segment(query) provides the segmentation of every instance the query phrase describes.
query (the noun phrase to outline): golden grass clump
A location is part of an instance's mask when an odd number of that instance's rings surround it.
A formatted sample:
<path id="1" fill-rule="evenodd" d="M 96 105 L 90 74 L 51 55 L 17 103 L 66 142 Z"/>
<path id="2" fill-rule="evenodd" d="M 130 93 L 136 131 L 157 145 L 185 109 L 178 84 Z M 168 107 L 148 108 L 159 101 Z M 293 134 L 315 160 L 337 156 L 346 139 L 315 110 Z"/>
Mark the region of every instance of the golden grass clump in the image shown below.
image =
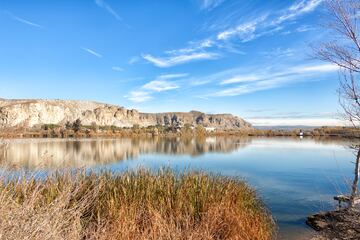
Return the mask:
<path id="1" fill-rule="evenodd" d="M 194 240 L 219 239 L 266 240 L 274 238 L 274 224 L 271 217 L 258 199 L 254 191 L 243 182 L 235 179 L 195 172 L 177 174 L 170 170 L 161 170 L 156 173 L 145 170 L 115 174 L 107 172 L 86 174 L 83 170 L 76 173 L 57 173 L 42 180 L 24 177 L 17 181 L 3 181 L 0 185 L 0 239 L 37 239 L 41 240 L 54 239 L 94 239 L 98 240 L 113 239 L 155 239 L 190 239 Z"/>

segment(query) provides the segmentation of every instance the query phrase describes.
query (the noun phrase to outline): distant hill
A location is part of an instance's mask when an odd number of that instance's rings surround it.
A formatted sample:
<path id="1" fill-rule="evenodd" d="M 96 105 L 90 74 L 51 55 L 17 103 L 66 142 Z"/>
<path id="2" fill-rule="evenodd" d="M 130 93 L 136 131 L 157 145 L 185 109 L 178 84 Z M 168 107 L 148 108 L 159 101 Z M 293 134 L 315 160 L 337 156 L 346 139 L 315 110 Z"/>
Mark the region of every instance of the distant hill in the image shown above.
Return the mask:
<path id="1" fill-rule="evenodd" d="M 250 124 L 241 118 L 230 114 L 208 114 L 197 111 L 185 112 L 149 113 L 142 113 L 133 109 L 129 109 L 119 106 L 91 101 L 59 100 L 23 99 L 16 99 L 10 100 L 4 99 L 0 99 L 0 128 L 23 127 L 33 127 L 48 124 L 65 125 L 67 121 L 73 122 L 79 118 L 83 125 L 90 125 L 95 124 L 99 126 L 131 127 L 137 124 L 142 127 L 158 125 L 170 125 L 181 126 L 188 124 L 193 126 L 200 125 L 211 128 L 222 129 L 234 129 L 251 128 Z"/>

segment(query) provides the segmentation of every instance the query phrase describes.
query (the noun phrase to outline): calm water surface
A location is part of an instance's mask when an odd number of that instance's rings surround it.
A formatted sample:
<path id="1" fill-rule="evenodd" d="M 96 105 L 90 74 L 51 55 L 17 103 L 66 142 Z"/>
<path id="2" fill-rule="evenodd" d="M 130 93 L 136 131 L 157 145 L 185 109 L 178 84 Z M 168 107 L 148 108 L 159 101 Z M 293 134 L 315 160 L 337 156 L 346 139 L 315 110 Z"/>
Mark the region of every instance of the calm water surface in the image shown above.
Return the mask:
<path id="1" fill-rule="evenodd" d="M 33 139 L 25 140 L 7 140 L 8 148 L 0 148 L 0 163 L 15 170 L 24 169 L 32 171 L 84 167 L 96 169 L 103 168 L 119 171 L 141 167 L 156 169 L 166 166 L 177 170 L 190 169 L 202 170 L 220 174 L 244 178 L 252 187 L 256 188 L 278 223 L 280 239 L 307 239 L 312 233 L 304 223 L 306 216 L 319 211 L 333 208 L 336 203 L 332 200 L 334 195 L 348 192 L 347 183 L 351 181 L 354 156 L 352 151 L 348 146 L 352 143 L 347 141 L 281 138 L 209 138 L 201 140 L 159 139 L 115 139 L 67 140 Z"/>

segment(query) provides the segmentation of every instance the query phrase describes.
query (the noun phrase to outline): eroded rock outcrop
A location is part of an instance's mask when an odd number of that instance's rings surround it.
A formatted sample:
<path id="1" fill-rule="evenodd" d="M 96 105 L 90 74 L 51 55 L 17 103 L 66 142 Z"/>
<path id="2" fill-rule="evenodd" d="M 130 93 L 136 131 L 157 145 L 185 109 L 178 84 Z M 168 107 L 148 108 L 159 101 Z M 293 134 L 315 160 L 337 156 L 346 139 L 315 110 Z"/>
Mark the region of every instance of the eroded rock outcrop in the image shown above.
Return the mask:
<path id="1" fill-rule="evenodd" d="M 0 99 L 0 128 L 23 127 L 34 127 L 46 124 L 52 124 L 63 125 L 68 121 L 72 122 L 79 118 L 84 125 L 90 125 L 94 123 L 100 126 L 132 127 L 135 123 L 142 127 L 158 125 L 172 125 L 181 126 L 188 124 L 195 126 L 200 125 L 211 128 L 220 129 L 232 129 L 249 128 L 252 126 L 242 119 L 230 114 L 207 114 L 196 111 L 192 111 L 188 113 L 179 112 L 159 113 L 141 113 L 136 110 L 130 110 L 123 107 L 89 101 L 51 100 L 12 100 Z"/>

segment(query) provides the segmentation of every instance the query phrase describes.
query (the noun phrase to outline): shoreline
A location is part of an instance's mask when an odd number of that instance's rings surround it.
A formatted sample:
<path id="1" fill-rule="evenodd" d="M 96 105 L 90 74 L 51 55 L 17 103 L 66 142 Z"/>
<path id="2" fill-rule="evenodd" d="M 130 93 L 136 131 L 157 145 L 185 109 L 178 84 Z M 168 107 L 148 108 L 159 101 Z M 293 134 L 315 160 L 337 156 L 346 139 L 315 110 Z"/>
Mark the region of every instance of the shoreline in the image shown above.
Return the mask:
<path id="1" fill-rule="evenodd" d="M 360 210 L 358 209 L 348 210 L 350 209 L 342 209 L 338 210 L 330 211 L 326 212 L 322 212 L 312 215 L 308 217 L 306 222 L 308 226 L 315 230 L 318 234 L 312 240 L 340 239 L 355 240 L 360 238 Z"/>

